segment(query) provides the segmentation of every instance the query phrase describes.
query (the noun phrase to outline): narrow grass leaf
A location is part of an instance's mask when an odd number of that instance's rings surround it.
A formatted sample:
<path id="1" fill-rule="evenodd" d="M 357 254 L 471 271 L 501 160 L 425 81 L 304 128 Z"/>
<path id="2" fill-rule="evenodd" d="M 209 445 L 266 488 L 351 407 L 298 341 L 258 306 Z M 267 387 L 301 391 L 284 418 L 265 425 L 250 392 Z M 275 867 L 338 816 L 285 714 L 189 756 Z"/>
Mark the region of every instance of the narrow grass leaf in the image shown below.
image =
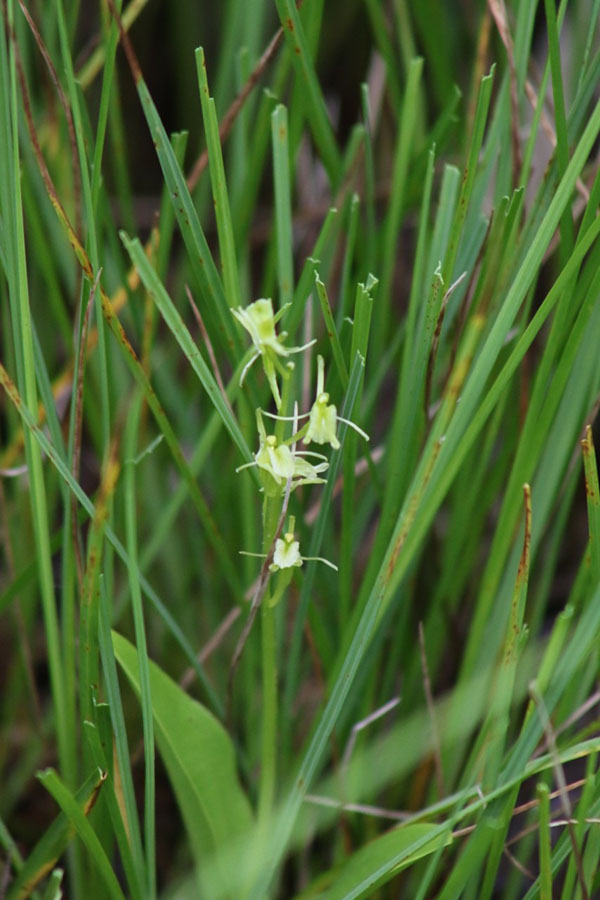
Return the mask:
<path id="1" fill-rule="evenodd" d="M 101 770 L 106 772 L 106 779 L 103 789 L 103 797 L 107 804 L 113 830 L 126 878 L 129 891 L 134 900 L 142 900 L 143 890 L 137 876 L 128 834 L 125 827 L 124 820 L 115 788 L 115 779 L 111 776 L 109 763 L 113 759 L 107 759 L 107 750 L 112 756 L 113 744 L 112 728 L 110 734 L 110 742 L 106 749 L 102 744 L 98 728 L 90 721 L 84 721 L 85 734 L 93 761 Z M 96 707 L 96 715 L 99 707 Z"/>
<path id="2" fill-rule="evenodd" d="M 584 466 L 588 515 L 589 541 L 591 560 L 591 570 L 593 585 L 600 584 L 600 490 L 597 465 L 591 426 L 587 425 L 585 438 L 581 442 L 582 446 Z"/>
<path id="3" fill-rule="evenodd" d="M 147 257 L 138 239 L 132 239 L 122 233 L 122 240 L 147 290 L 153 298 L 165 320 L 205 390 L 212 404 L 219 413 L 228 432 L 241 453 L 244 462 L 252 462 L 252 456 L 245 439 L 230 409 L 226 404 L 212 373 L 203 359 L 190 333 Z"/>
<path id="4" fill-rule="evenodd" d="M 333 317 L 325 285 L 319 276 L 318 272 L 315 272 L 315 283 L 328 336 L 331 345 L 333 356 L 343 390 L 346 390 L 348 385 L 348 372 L 344 358 L 343 353 L 336 326 Z"/>
<path id="5" fill-rule="evenodd" d="M 133 400 L 127 424 L 124 441 L 124 451 L 126 459 L 124 477 L 126 533 L 126 544 L 130 563 L 128 571 L 138 659 L 138 673 L 142 713 L 145 769 L 144 774 L 144 845 L 145 849 L 148 896 L 149 900 L 156 896 L 156 834 L 155 811 L 155 756 L 150 673 L 141 589 L 139 578 L 137 536 L 136 469 L 135 461 L 141 410 L 141 395 L 137 394 Z"/>
<path id="6" fill-rule="evenodd" d="M 331 888 L 314 895 L 316 900 L 357 900 L 361 898 L 370 897 L 377 888 L 385 884 L 399 872 L 442 847 L 448 846 L 453 840 L 448 827 L 422 823 L 414 824 L 395 828 L 369 842 L 351 855 L 349 859 L 330 873 Z"/>
<path id="7" fill-rule="evenodd" d="M 118 900 L 126 900 L 110 862 L 98 838 L 87 817 L 92 804 L 83 808 L 54 770 L 48 769 L 38 775 L 39 780 L 59 805 L 77 834 L 85 845 L 96 867 L 98 875 L 103 881 L 108 897 Z M 105 772 L 98 773 L 97 790 L 105 781 Z"/>
<path id="8" fill-rule="evenodd" d="M 205 134 L 209 159 L 209 169 L 219 241 L 223 282 L 228 305 L 231 309 L 242 305 L 237 262 L 234 241 L 234 235 L 219 132 L 219 128 L 214 100 L 210 95 L 207 80 L 204 51 L 201 47 L 196 50 L 196 64 Z"/>
<path id="9" fill-rule="evenodd" d="M 75 826 L 63 810 L 44 833 L 25 861 L 17 876 L 10 885 L 6 896 L 8 900 L 26 900 L 42 879 L 48 875 L 66 850 L 76 833 Z M 88 815 L 95 803 L 103 782 L 103 774 L 98 770 L 91 773 L 78 791 L 74 800 L 84 816 Z"/>
<path id="10" fill-rule="evenodd" d="M 295 3 L 290 0 L 276 0 L 277 9 L 299 81 L 306 93 L 307 108 L 306 113 L 316 143 L 319 149 L 332 185 L 337 184 L 341 166 L 340 156 L 321 89 L 318 81 L 304 29 Z"/>
<path id="11" fill-rule="evenodd" d="M 233 322 L 223 285 L 211 253 L 184 177 L 177 160 L 175 153 L 144 81 L 140 78 L 137 82 L 137 88 L 140 99 L 155 145 L 158 157 L 171 197 L 180 230 L 188 251 L 190 262 L 204 302 L 203 309 L 220 323 L 220 332 L 224 345 L 229 352 L 239 356 L 240 344 Z"/>
<path id="12" fill-rule="evenodd" d="M 279 298 L 277 306 L 281 308 L 292 301 L 294 281 L 293 256 L 293 238 L 290 189 L 290 169 L 288 135 L 288 119 L 286 107 L 280 103 L 272 113 L 271 120 L 275 212 L 276 246 Z"/>

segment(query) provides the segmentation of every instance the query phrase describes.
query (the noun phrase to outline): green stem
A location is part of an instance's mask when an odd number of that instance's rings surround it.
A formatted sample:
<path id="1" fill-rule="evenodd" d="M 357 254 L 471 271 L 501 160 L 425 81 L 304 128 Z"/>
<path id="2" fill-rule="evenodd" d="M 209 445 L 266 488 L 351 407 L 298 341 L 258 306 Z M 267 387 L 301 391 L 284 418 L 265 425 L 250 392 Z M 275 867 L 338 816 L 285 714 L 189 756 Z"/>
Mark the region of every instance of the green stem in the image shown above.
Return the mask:
<path id="1" fill-rule="evenodd" d="M 271 589 L 267 587 L 261 607 L 263 704 L 262 731 L 262 761 L 258 808 L 259 822 L 266 822 L 273 808 L 275 793 L 277 753 L 277 675 L 275 610 L 270 604 Z M 263 505 L 263 552 L 268 553 L 274 537 L 280 512 L 279 499 L 266 496 Z"/>

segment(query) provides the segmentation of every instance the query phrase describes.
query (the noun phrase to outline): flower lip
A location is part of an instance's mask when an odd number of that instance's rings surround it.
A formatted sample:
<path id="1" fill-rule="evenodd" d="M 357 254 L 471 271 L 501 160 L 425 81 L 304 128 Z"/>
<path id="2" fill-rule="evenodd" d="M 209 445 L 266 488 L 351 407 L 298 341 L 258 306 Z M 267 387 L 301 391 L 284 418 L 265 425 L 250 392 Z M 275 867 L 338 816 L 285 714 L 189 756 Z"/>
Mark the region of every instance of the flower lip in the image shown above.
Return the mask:
<path id="1" fill-rule="evenodd" d="M 303 560 L 300 554 L 299 545 L 299 541 L 293 539 L 294 537 L 293 533 L 287 533 L 282 540 L 280 537 L 276 542 L 273 560 L 271 567 L 274 572 L 279 569 L 283 569 L 302 566 Z"/>
<path id="2" fill-rule="evenodd" d="M 295 516 L 290 516 L 287 532 L 280 538 L 276 538 L 273 556 L 273 560 L 269 567 L 272 574 L 282 570 L 288 570 L 302 566 L 304 562 L 312 561 L 320 562 L 337 571 L 337 566 L 328 560 L 321 557 L 303 557 L 300 552 L 299 541 L 295 539 L 294 529 L 295 525 Z M 243 555 L 265 559 L 268 554 L 245 551 L 239 551 Z M 276 603 L 280 595 L 276 593 Z M 286 577 L 291 578 L 291 571 Z"/>

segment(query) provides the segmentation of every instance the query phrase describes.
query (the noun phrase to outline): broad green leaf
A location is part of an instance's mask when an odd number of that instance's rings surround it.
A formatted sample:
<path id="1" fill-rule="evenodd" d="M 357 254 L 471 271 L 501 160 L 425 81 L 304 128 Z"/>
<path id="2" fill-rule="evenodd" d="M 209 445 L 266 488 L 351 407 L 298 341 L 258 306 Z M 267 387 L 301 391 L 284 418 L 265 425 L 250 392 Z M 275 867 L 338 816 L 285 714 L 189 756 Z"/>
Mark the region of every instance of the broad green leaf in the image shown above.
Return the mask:
<path id="1" fill-rule="evenodd" d="M 211 900 L 236 896 L 228 886 L 234 880 L 239 883 L 239 858 L 234 867 L 225 860 L 252 826 L 253 818 L 249 803 L 238 781 L 235 765 L 235 755 L 231 740 L 216 718 L 203 706 L 189 696 L 155 664 L 150 662 L 150 681 L 156 742 L 173 787 L 185 824 L 197 867 L 202 894 Z M 132 644 L 114 631 L 112 637 L 115 656 L 139 698 L 140 692 L 138 654 Z"/>

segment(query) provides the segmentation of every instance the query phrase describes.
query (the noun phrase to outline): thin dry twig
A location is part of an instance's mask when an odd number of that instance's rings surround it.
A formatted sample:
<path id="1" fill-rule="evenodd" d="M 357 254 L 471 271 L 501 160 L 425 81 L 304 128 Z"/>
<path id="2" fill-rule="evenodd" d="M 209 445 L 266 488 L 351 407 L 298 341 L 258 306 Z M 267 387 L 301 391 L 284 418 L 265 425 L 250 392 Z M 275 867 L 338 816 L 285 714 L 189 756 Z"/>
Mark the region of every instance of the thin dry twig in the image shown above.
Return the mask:
<path id="1" fill-rule="evenodd" d="M 543 130 L 550 143 L 553 150 L 556 148 L 557 142 L 556 135 L 551 120 L 543 108 L 542 110 L 540 120 L 540 122 Z M 530 80 L 526 78 L 525 85 L 525 93 L 534 112 L 537 108 L 538 103 L 542 102 L 535 88 Z M 587 187 L 580 176 L 576 179 L 576 188 L 584 202 L 584 206 L 588 204 L 590 195 Z"/>
<path id="2" fill-rule="evenodd" d="M 508 849 L 506 845 L 503 848 L 503 853 L 512 865 L 522 874 L 529 878 L 532 883 L 536 880 L 536 876 L 513 855 Z"/>
<path id="3" fill-rule="evenodd" d="M 86 358 L 87 339 L 90 315 L 102 271 L 100 267 L 91 289 L 83 320 L 80 338 L 78 366 L 76 381 L 76 398 L 74 416 L 74 428 L 72 474 L 75 481 L 79 482 L 80 470 L 81 448 L 83 417 L 83 395 L 84 373 Z M 79 588 L 81 593 L 83 589 L 84 568 L 79 535 L 77 516 L 78 502 L 74 494 L 71 494 L 71 525 Z"/>
<path id="4" fill-rule="evenodd" d="M 552 759 L 553 767 L 561 804 L 564 814 L 572 847 L 575 866 L 583 900 L 590 900 L 586 885 L 582 859 L 574 828 L 574 823 L 571 803 L 566 780 L 557 747 L 555 733 L 542 697 L 534 682 L 530 686 L 530 693 L 537 709 L 546 738 L 547 747 Z"/>
<path id="5" fill-rule="evenodd" d="M 390 810 L 380 807 L 366 804 L 344 803 L 335 799 L 320 795 L 310 794 L 304 795 L 304 801 L 316 805 L 339 810 L 345 812 L 352 812 L 398 822 L 404 822 L 413 814 L 406 812 Z"/>
<path id="6" fill-rule="evenodd" d="M 431 403 L 431 394 L 433 378 L 440 336 L 447 306 L 449 299 L 462 282 L 468 276 L 465 270 L 448 289 L 443 298 L 439 314 L 437 320 L 428 361 L 425 391 L 425 404 L 424 406 L 427 421 L 429 417 L 429 410 Z"/>
<path id="7" fill-rule="evenodd" d="M 42 708 L 35 679 L 35 672 L 29 636 L 21 605 L 20 597 L 16 595 L 11 606 L 18 637 L 17 643 L 21 654 L 27 683 L 30 691 L 33 703 L 33 717 L 39 734 L 43 734 L 43 719 Z M 8 514 L 3 484 L 0 479 L 0 545 L 3 546 L 6 563 L 6 573 L 12 583 L 15 578 L 15 569 L 13 548 L 8 523 Z"/>
<path id="8" fill-rule="evenodd" d="M 280 515 L 273 538 L 262 567 L 251 604 L 249 614 L 235 649 L 228 675 L 226 709 L 226 722 L 230 717 L 234 678 L 258 610 L 264 596 L 271 576 L 270 566 L 274 555 L 276 543 L 282 532 L 286 518 L 292 484 L 292 477 L 290 476 L 287 481 Z M 296 402 L 294 409 L 294 416 L 295 420 L 293 431 L 296 432 L 297 426 L 298 407 Z M 295 441 L 290 449 L 294 454 L 297 446 Z"/>
<path id="9" fill-rule="evenodd" d="M 229 107 L 219 125 L 219 138 L 222 143 L 226 140 L 236 119 L 252 91 L 277 52 L 283 40 L 284 35 L 283 28 L 280 27 L 269 43 L 243 86 Z M 188 177 L 187 182 L 189 190 L 193 191 L 200 177 L 208 164 L 208 151 L 206 148 L 199 156 Z M 302 4 L 303 0 L 299 0 L 298 9 Z"/>
<path id="10" fill-rule="evenodd" d="M 4 468 L 0 468 L 0 477 L 5 478 L 14 478 L 19 477 L 22 475 L 27 474 L 28 470 L 27 464 L 23 464 L 19 466 Z"/>
<path id="11" fill-rule="evenodd" d="M 576 444 L 572 453 L 563 479 L 559 490 L 552 506 L 549 520 L 551 521 L 559 508 L 568 486 L 571 476 L 576 465 L 578 465 L 581 457 L 581 450 L 580 441 L 584 439 L 586 434 L 587 425 L 593 426 L 600 410 L 600 393 L 596 399 L 588 414 L 584 419 L 584 423 L 580 433 L 579 440 Z M 571 721 L 578 714 L 574 713 L 570 718 Z M 561 731 L 563 726 L 560 727 L 557 733 Z"/>
<path id="12" fill-rule="evenodd" d="M 322 501 L 319 497 L 307 511 L 304 517 L 305 524 L 310 526 L 315 522 L 321 508 Z M 354 472 L 355 477 L 359 477 L 365 473 L 368 469 L 368 462 L 366 457 L 362 457 L 355 463 Z M 342 489 L 344 481 L 344 477 L 342 473 L 337 479 L 333 489 L 332 499 L 335 499 L 340 493 Z M 382 444 L 371 452 L 371 458 L 372 462 L 377 463 L 383 458 L 384 448 Z"/>
<path id="13" fill-rule="evenodd" d="M 514 56 L 514 47 L 512 37 L 508 23 L 507 13 L 504 0 L 488 0 L 488 6 L 506 50 L 509 68 L 511 113 L 511 139 L 513 150 L 513 175 L 515 185 L 522 166 L 522 158 L 519 134 L 519 111 L 517 77 Z"/>
<path id="14" fill-rule="evenodd" d="M 222 144 L 226 140 L 236 119 L 249 96 L 282 43 L 284 34 L 281 26 L 271 40 L 240 91 L 229 107 L 219 126 L 219 137 Z M 107 0 L 111 14 L 117 22 L 123 47 L 136 84 L 142 77 L 141 69 L 130 40 L 112 0 Z M 208 163 L 208 151 L 206 148 L 198 158 L 187 179 L 188 190 L 193 191 L 200 177 Z M 299 0 L 296 7 L 301 8 L 303 0 Z"/>
<path id="15" fill-rule="evenodd" d="M 439 798 L 446 796 L 445 784 L 442 761 L 441 746 L 438 729 L 430 677 L 427 660 L 424 632 L 422 621 L 419 621 L 418 628 L 421 663 L 424 690 L 431 726 L 437 788 Z"/>
<path id="16" fill-rule="evenodd" d="M 249 614 L 235 649 L 228 675 L 226 713 L 226 720 L 230 720 L 231 704 L 234 678 L 257 613 L 267 588 L 271 576 L 270 567 L 274 554 L 276 541 L 280 536 L 284 525 L 291 488 L 291 477 L 287 483 L 282 510 L 272 543 L 262 566 L 255 592 L 251 604 Z"/>
<path id="17" fill-rule="evenodd" d="M 20 7 L 42 56 L 64 112 L 66 120 L 72 161 L 73 179 L 73 194 L 75 214 L 75 224 L 77 233 L 80 237 L 83 232 L 83 222 L 81 198 L 82 194 L 81 172 L 74 124 L 70 104 L 63 90 L 55 68 L 49 53 L 40 33 L 28 9 L 23 0 L 19 0 Z"/>
<path id="18" fill-rule="evenodd" d="M 203 665 L 220 645 L 241 614 L 241 607 L 235 606 L 229 612 L 220 624 L 212 636 L 201 649 L 197 655 L 197 659 L 200 665 Z M 186 691 L 193 682 L 197 674 L 195 669 L 190 666 L 184 672 L 179 682 L 180 686 Z"/>
<path id="19" fill-rule="evenodd" d="M 367 716 L 353 725 L 350 736 L 347 742 L 341 762 L 341 768 L 345 769 L 348 765 L 359 733 L 376 721 L 386 715 L 391 711 L 399 704 L 401 700 L 400 696 L 395 696 L 380 707 L 375 710 Z"/>
<path id="20" fill-rule="evenodd" d="M 207 350 L 211 363 L 215 379 L 222 395 L 224 402 L 233 416 L 233 411 L 224 384 L 217 361 L 212 344 L 199 309 L 196 304 L 187 282 L 185 288 L 186 293 Z"/>

